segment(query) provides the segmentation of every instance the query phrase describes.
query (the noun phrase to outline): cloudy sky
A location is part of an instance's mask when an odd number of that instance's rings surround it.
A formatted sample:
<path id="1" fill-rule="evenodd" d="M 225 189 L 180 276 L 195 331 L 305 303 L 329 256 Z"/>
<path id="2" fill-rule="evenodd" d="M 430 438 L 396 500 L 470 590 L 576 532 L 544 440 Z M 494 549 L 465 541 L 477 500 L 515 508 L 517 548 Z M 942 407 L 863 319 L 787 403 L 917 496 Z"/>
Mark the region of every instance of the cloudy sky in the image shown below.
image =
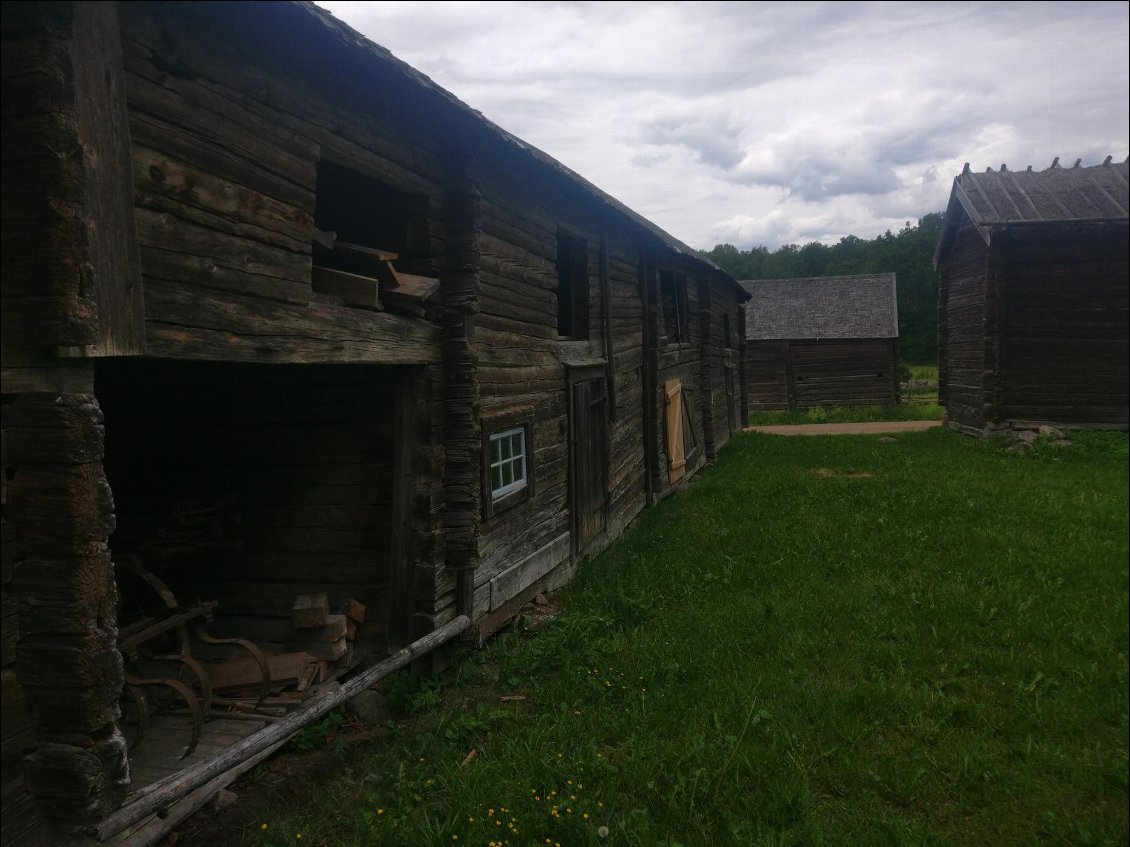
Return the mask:
<path id="1" fill-rule="evenodd" d="M 967 161 L 975 168 L 1045 169 L 1057 155 L 1063 164 L 1098 164 L 1109 154 L 1122 161 L 1130 152 L 1130 4 L 1118 2 L 872 3 L 830 2 L 322 2 L 318 3 L 512 133 L 537 146 L 686 243 L 705 250 L 721 242 L 748 247 L 835 241 L 848 234 L 869 238 L 944 208 L 953 178 Z"/>

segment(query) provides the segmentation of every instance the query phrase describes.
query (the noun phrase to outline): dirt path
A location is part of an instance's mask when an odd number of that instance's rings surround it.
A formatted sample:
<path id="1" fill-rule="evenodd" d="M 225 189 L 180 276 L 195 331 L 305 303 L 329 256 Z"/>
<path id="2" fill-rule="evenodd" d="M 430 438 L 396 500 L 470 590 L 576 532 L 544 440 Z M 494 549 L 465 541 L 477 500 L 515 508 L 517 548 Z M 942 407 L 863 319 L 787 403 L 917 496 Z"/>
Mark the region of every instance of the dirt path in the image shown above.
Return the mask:
<path id="1" fill-rule="evenodd" d="M 744 431 L 749 431 L 783 435 L 834 435 L 857 434 L 881 434 L 923 430 L 942 425 L 940 421 L 932 420 L 924 421 L 861 422 L 851 423 L 813 424 L 762 426 L 747 427 Z"/>

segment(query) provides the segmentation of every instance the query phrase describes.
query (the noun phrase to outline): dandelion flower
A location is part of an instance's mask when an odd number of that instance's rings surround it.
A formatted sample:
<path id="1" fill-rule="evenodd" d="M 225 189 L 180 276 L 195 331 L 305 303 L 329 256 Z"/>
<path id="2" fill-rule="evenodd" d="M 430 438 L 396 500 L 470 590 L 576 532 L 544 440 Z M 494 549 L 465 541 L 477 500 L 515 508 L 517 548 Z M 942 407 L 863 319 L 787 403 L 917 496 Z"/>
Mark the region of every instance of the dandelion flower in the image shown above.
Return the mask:
<path id="1" fill-rule="evenodd" d="M 376 814 L 379 815 L 383 815 L 385 811 L 383 808 L 377 808 L 376 810 Z"/>
<path id="2" fill-rule="evenodd" d="M 267 830 L 268 828 L 268 824 L 264 822 L 264 823 L 261 824 L 261 830 Z"/>
<path id="3" fill-rule="evenodd" d="M 609 830 L 607 826 L 602 826 L 598 827 L 597 833 L 599 837 L 604 838 L 608 836 Z"/>

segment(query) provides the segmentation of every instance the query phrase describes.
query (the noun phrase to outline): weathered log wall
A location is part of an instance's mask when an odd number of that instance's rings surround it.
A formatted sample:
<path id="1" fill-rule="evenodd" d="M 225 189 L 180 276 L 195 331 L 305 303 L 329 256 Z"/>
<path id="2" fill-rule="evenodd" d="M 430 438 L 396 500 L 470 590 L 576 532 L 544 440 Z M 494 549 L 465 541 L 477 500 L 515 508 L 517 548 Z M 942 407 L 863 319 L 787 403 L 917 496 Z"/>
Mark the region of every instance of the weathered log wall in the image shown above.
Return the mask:
<path id="1" fill-rule="evenodd" d="M 12 4 L 4 6 L 3 239 L 4 269 L 0 315 L 5 372 L 20 366 L 35 367 L 58 352 L 136 353 L 143 351 L 140 292 L 128 177 L 129 157 L 117 21 L 114 4 Z"/>
<path id="2" fill-rule="evenodd" d="M 129 783 L 124 740 L 116 727 L 123 669 L 116 645 L 115 605 L 117 597 L 106 539 L 115 526 L 110 493 L 102 468 L 103 444 L 102 414 L 92 394 L 25 393 L 10 397 L 4 408 L 8 482 L 5 518 L 10 522 L 13 568 L 10 590 L 18 605 L 18 637 L 14 667 L 31 720 L 35 746 L 22 760 L 29 790 L 37 797 L 43 815 L 62 822 L 94 821 L 115 807 Z M 11 731 L 20 752 L 32 738 L 20 726 L 20 709 L 4 716 L 6 738 Z M 8 797 L 21 817 L 17 793 Z"/>
<path id="3" fill-rule="evenodd" d="M 953 427 L 979 434 L 996 429 L 1033 427 L 1045 423 L 1073 426 L 1126 426 L 1128 422 L 1128 278 L 1130 271 L 1125 226 L 1067 223 L 995 232 L 989 248 L 963 214 L 945 263 L 939 268 L 941 279 L 939 299 L 939 395 Z"/>
<path id="4" fill-rule="evenodd" d="M 609 333 L 611 345 L 613 416 L 609 429 L 609 536 L 615 537 L 646 505 L 647 483 L 644 454 L 644 350 L 643 303 L 639 288 L 640 249 L 627 234 L 618 237 L 613 230 L 606 237 L 608 244 L 607 278 L 609 294 Z"/>
<path id="5" fill-rule="evenodd" d="M 786 409 L 792 406 L 792 381 L 789 372 L 788 342 L 783 340 L 756 340 L 747 342 L 746 361 L 748 405 L 751 411 Z"/>
<path id="6" fill-rule="evenodd" d="M 663 310 L 672 304 L 664 301 L 657 283 L 655 289 L 655 319 L 659 322 L 655 332 L 658 344 L 655 354 L 657 384 L 653 398 L 656 418 L 658 422 L 655 448 L 657 459 L 656 473 L 653 479 L 653 491 L 660 496 L 672 489 L 668 474 L 669 461 L 666 444 L 664 383 L 678 378 L 682 387 L 683 402 L 689 427 L 684 433 L 684 444 L 687 476 L 691 475 L 707 462 L 705 423 L 709 407 L 709 386 L 703 383 L 703 323 L 701 302 L 703 270 L 677 260 L 660 260 L 657 267 L 687 275 L 688 340 L 682 341 L 669 337 L 666 332 Z"/>
<path id="7" fill-rule="evenodd" d="M 364 110 L 344 107 L 343 91 L 327 97 L 328 71 L 302 76 L 298 69 L 285 67 L 279 47 L 266 43 L 269 34 L 253 27 L 242 33 L 240 11 L 234 10 L 222 33 L 216 18 L 150 4 L 124 4 L 123 9 L 124 62 L 137 202 L 136 218 L 145 296 L 146 330 L 149 354 L 230 361 L 419 363 L 439 360 L 438 330 L 392 314 L 359 310 L 314 297 L 311 287 L 311 246 L 314 235 L 318 160 L 327 159 L 414 195 L 426 206 L 429 243 L 413 260 L 413 272 L 431 274 L 444 259 L 443 160 L 426 143 L 407 143 L 402 119 L 370 93 Z M 247 49 L 259 47 L 262 64 L 247 64 Z"/>
<path id="8" fill-rule="evenodd" d="M 896 352 L 894 339 L 838 339 L 824 340 L 790 341 L 789 346 L 796 407 L 864 405 L 895 405 L 898 401 Z"/>
<path id="9" fill-rule="evenodd" d="M 702 310 L 710 318 L 709 335 L 705 326 L 703 332 L 703 381 L 709 377 L 710 389 L 707 416 L 710 428 L 706 438 L 708 458 L 713 459 L 733 434 L 742 426 L 740 408 L 741 381 L 739 371 L 741 365 L 738 327 L 745 319 L 731 288 L 715 285 L 708 288 L 709 310 Z"/>
<path id="10" fill-rule="evenodd" d="M 1001 285 L 999 332 L 1000 361 L 998 421 L 1126 426 L 1128 422 L 1128 364 L 1130 360 L 1128 285 L 1130 278 L 1125 227 L 1100 238 L 1066 231 L 1054 238 L 996 238 L 993 246 L 1000 251 L 999 270 Z"/>
<path id="11" fill-rule="evenodd" d="M 97 819 L 115 805 L 127 786 L 125 744 L 115 727 L 122 669 L 114 647 L 114 585 L 105 541 L 114 520 L 101 464 L 102 428 L 88 365 L 61 361 L 58 356 L 88 351 L 129 353 L 141 350 L 140 306 L 128 184 L 128 146 L 121 143 L 125 122 L 115 4 L 10 4 L 3 4 L 3 222 L 0 312 L 2 354 L 4 474 L 2 532 L 3 730 L 0 844 L 59 843 L 60 833 L 45 829 L 43 817 L 66 825 Z"/>
<path id="12" fill-rule="evenodd" d="M 506 586 L 507 593 L 529 587 L 521 583 L 538 572 L 543 575 L 569 558 L 569 548 L 552 545 L 556 539 L 570 534 L 568 414 L 566 372 L 560 348 L 580 349 L 584 358 L 603 355 L 603 325 L 599 281 L 599 231 L 590 226 L 569 228 L 568 235 L 584 240 L 588 282 L 589 338 L 563 342 L 558 339 L 557 254 L 560 225 L 585 218 L 575 212 L 567 218 L 551 204 L 559 200 L 541 180 L 524 185 L 492 174 L 484 184 L 483 229 L 480 239 L 482 293 L 475 337 L 479 358 L 478 381 L 482 405 L 482 436 L 520 424 L 528 427 L 528 472 L 532 483 L 518 501 L 483 521 L 481 544 L 481 566 L 475 575 L 475 616 L 496 610 L 512 598 L 492 591 L 491 582 L 503 572 L 542 550 L 545 560 L 519 583 Z M 489 483 L 484 479 L 481 486 L 483 501 L 490 499 Z"/>
<path id="13" fill-rule="evenodd" d="M 946 407 L 950 425 L 981 432 L 986 420 L 986 290 L 989 267 L 987 247 L 968 219 L 963 216 L 946 262 L 939 270 L 939 402 Z"/>
<path id="14" fill-rule="evenodd" d="M 763 410 L 858 405 L 893 405 L 898 403 L 897 341 L 893 339 L 799 339 L 749 342 L 746 347 L 751 410 Z"/>

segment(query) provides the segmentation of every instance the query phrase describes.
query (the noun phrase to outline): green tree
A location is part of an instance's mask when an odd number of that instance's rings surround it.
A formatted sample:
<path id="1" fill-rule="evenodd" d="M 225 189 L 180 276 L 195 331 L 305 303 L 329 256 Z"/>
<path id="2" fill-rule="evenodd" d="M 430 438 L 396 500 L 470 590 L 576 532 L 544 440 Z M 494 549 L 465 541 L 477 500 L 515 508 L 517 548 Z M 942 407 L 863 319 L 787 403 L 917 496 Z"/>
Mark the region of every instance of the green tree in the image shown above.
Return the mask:
<path id="1" fill-rule="evenodd" d="M 846 275 L 895 272 L 896 279 L 900 333 L 900 358 L 906 363 L 931 364 L 937 362 L 937 277 L 933 267 L 933 253 L 942 229 L 944 213 L 929 213 L 914 223 L 908 221 L 896 235 L 888 231 L 870 241 L 849 234 L 832 246 L 812 242 L 801 247 L 791 243 L 771 252 L 762 245 L 743 251 L 731 244 L 717 245 L 702 255 L 738 279 L 745 280 Z"/>

